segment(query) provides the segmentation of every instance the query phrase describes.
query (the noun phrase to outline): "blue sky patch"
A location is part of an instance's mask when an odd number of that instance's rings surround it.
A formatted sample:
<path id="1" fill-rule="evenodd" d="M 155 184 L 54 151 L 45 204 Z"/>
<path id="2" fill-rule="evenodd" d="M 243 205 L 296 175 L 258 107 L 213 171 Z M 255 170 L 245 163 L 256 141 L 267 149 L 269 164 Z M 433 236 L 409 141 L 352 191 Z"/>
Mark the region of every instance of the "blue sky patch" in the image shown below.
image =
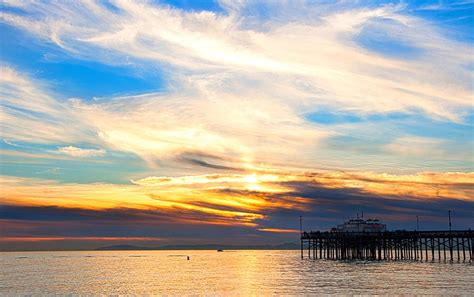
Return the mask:
<path id="1" fill-rule="evenodd" d="M 50 88 L 65 99 L 72 97 L 78 97 L 86 100 L 95 97 L 105 97 L 115 95 L 125 95 L 159 91 L 164 88 L 164 82 L 159 70 L 144 72 L 131 66 L 114 66 L 81 59 L 75 59 L 52 45 L 38 44 L 25 33 L 4 24 L 0 24 L 0 35 L 8 41 L 0 46 L 0 52 L 2 63 L 6 63 L 26 72 L 38 79 L 47 81 Z"/>
<path id="2" fill-rule="evenodd" d="M 390 33 L 384 30 L 384 26 L 391 26 L 393 21 L 382 19 L 378 19 L 378 20 L 370 22 L 370 24 L 365 26 L 357 36 L 354 41 L 361 46 L 366 49 L 381 55 L 398 58 L 409 59 L 413 59 L 419 56 L 422 52 L 421 50 L 411 44 L 406 40 L 404 40 L 399 37 L 391 35 Z"/>

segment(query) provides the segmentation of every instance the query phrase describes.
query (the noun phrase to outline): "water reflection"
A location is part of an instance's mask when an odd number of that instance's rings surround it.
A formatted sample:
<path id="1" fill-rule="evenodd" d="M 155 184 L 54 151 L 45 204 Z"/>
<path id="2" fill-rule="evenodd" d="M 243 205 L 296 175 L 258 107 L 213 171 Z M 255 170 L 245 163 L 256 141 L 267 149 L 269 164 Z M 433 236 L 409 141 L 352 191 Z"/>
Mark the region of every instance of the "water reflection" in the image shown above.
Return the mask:
<path id="1" fill-rule="evenodd" d="M 82 294 L 151 294 L 162 293 L 179 295 L 193 293 L 197 294 L 210 293 L 241 295 L 303 294 L 320 293 L 353 294 L 464 294 L 474 291 L 474 265 L 465 263 L 373 262 L 338 262 L 326 260 L 300 260 L 298 251 L 243 251 L 219 253 L 213 251 L 122 251 L 86 252 L 41 252 L 1 253 L 0 278 L 0 294 L 26 293 L 57 294 L 75 293 Z"/>

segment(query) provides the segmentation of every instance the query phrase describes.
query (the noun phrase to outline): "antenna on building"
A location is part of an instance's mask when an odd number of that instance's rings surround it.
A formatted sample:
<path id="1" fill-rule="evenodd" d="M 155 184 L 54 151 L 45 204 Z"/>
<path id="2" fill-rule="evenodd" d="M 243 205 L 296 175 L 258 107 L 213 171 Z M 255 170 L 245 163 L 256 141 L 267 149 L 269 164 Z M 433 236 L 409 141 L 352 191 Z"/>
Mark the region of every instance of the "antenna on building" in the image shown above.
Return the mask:
<path id="1" fill-rule="evenodd" d="M 362 219 L 364 219 L 364 212 L 362 210 Z"/>
<path id="2" fill-rule="evenodd" d="M 357 219 L 359 219 L 359 213 L 357 213 Z"/>
<path id="3" fill-rule="evenodd" d="M 451 220 L 451 210 L 448 210 L 449 222 L 449 230 L 450 232 L 452 228 L 450 227 L 452 227 Z"/>

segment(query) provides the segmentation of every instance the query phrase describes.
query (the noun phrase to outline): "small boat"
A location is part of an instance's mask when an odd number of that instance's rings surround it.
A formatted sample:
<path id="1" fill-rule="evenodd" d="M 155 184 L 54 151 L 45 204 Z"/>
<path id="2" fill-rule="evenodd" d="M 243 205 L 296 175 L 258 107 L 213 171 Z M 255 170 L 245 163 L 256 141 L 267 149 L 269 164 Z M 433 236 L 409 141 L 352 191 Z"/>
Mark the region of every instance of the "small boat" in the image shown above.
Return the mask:
<path id="1" fill-rule="evenodd" d="M 223 252 L 223 249 L 217 249 L 217 252 Z"/>

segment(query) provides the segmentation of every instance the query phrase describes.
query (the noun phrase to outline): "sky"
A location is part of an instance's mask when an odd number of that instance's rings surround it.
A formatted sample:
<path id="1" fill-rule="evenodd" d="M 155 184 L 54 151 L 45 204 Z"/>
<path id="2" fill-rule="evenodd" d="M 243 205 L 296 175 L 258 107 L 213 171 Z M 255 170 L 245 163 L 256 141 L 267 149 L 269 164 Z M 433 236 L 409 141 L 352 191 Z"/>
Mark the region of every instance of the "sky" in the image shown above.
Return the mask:
<path id="1" fill-rule="evenodd" d="M 299 216 L 305 230 L 326 230 L 357 214 L 380 219 L 391 229 L 415 230 L 418 215 L 421 230 L 447 229 L 447 212 L 451 209 L 454 229 L 474 228 L 474 75 L 474 1 L 179 1 L 49 1 L 3 0 L 0 6 L 0 250 L 25 249 L 85 249 L 114 244 L 153 246 L 172 244 L 274 244 L 299 241 Z"/>

